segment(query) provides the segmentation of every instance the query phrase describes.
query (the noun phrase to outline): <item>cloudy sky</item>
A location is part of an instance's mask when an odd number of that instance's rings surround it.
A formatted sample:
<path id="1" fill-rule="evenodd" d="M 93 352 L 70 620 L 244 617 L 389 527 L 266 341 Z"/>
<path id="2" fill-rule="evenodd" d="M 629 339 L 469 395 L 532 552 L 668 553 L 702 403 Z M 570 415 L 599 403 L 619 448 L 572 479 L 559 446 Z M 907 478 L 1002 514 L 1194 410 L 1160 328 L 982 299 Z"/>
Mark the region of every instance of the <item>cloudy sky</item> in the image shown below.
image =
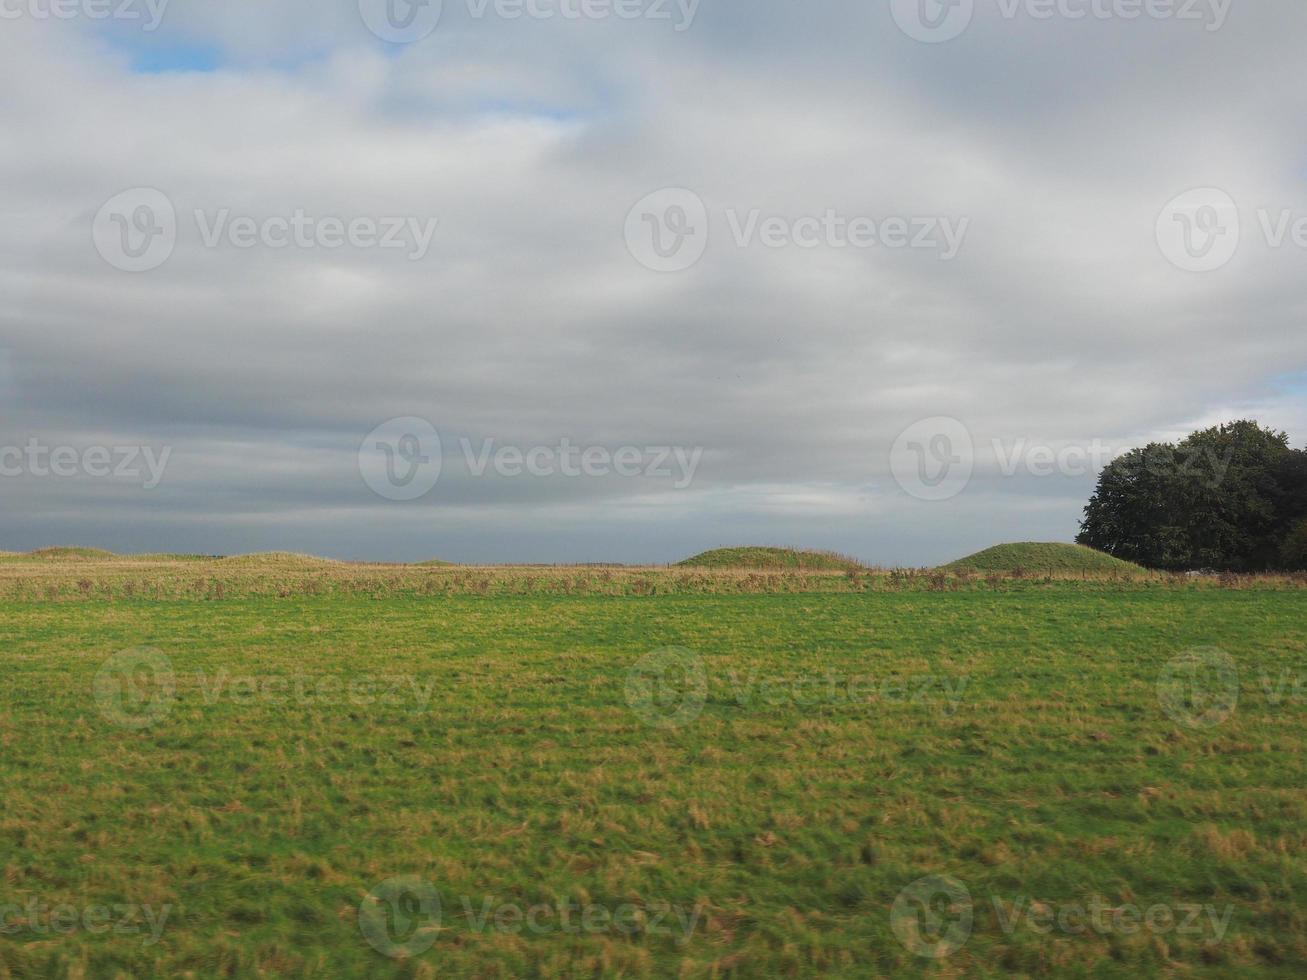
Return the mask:
<path id="1" fill-rule="evenodd" d="M 840 0 L 452 0 L 420 6 L 387 0 L 0 0 L 0 551 L 73 543 L 130 552 L 298 550 L 347 559 L 668 562 L 708 547 L 755 542 L 832 548 L 877 564 L 933 564 L 1003 540 L 1071 540 L 1104 454 L 1235 417 L 1255 417 L 1307 445 L 1307 135 L 1306 7 L 1296 0 Z"/>

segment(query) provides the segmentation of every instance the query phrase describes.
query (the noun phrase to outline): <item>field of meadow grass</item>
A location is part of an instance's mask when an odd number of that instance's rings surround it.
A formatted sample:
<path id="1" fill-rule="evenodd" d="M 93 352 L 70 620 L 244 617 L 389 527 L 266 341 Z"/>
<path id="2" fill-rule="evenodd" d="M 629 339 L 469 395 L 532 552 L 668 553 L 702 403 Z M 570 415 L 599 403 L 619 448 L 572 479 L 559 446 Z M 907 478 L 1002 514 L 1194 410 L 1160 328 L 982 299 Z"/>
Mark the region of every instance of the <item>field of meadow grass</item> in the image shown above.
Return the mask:
<path id="1" fill-rule="evenodd" d="M 286 553 L 223 557 L 195 555 L 117 555 L 93 549 L 57 548 L 22 554 L 0 554 L 0 600 L 135 599 L 208 599 L 313 596 L 570 595 L 646 596 L 687 594 L 842 593 L 1027 589 L 1075 581 L 1083 590 L 1112 589 L 1305 588 L 1307 575 L 1193 577 L 1148 571 L 1075 545 L 1004 545 L 936 569 L 889 569 L 868 567 L 831 553 L 767 548 L 717 549 L 672 566 L 466 566 L 435 560 L 412 564 L 346 562 Z"/>
<path id="2" fill-rule="evenodd" d="M 1307 668 L 1307 595 L 1300 580 L 1121 575 L 727 569 L 526 569 L 352 565 L 282 555 L 231 559 L 60 556 L 0 559 L 5 678 L 0 706 L 0 977 L 674 976 L 1299 977 L 1307 970 L 1307 744 L 1302 681 Z"/>

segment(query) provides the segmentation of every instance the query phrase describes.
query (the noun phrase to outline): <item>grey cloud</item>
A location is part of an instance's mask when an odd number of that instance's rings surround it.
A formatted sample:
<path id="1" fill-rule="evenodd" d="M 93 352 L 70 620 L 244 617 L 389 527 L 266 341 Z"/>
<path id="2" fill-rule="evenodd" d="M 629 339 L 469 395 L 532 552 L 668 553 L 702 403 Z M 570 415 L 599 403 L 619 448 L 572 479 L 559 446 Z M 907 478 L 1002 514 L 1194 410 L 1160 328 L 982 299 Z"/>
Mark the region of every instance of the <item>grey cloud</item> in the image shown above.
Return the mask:
<path id="1" fill-rule="evenodd" d="M 1302 64 L 1295 49 L 1307 11 L 1238 4 L 1222 31 L 1208 34 L 1183 24 L 1005 21 L 983 0 L 969 32 L 947 45 L 920 45 L 899 33 L 883 4 L 706 4 L 683 35 L 657 25 L 471 22 L 452 5 L 428 42 L 388 51 L 362 29 L 353 4 L 174 3 L 149 45 L 214 44 L 228 62 L 218 73 L 133 74 L 123 45 L 73 25 L 8 22 L 0 40 L 6 140 L 0 153 L 0 347 L 10 351 L 12 393 L 0 439 L 127 438 L 177 447 L 168 482 L 148 497 L 89 481 L 9 481 L 1 547 L 29 547 L 74 536 L 128 550 L 250 550 L 288 546 L 351 557 L 670 560 L 677 550 L 752 540 L 834 547 L 874 561 L 926 562 L 1004 537 L 1071 536 L 1087 482 L 980 478 L 954 501 L 922 505 L 897 491 L 886 458 L 896 435 L 915 419 L 944 414 L 962 419 L 978 438 L 1142 440 L 1238 408 L 1307 439 L 1296 398 L 1271 382 L 1307 362 L 1300 321 L 1302 253 L 1247 243 L 1227 270 L 1201 277 L 1171 268 L 1154 242 L 1153 223 L 1169 197 L 1192 186 L 1223 186 L 1246 207 L 1303 207 Z M 690 495 L 632 481 L 467 480 L 450 473 L 425 506 L 392 505 L 362 488 L 353 451 L 374 425 L 405 414 L 429 418 L 445 434 L 511 442 L 704 446 L 707 454 Z M 405 215 L 440 218 L 431 253 L 420 263 L 382 252 L 203 248 L 192 213 L 225 207 L 238 214 Z M 835 209 L 846 215 L 942 214 L 971 220 L 964 248 L 950 264 L 912 251 L 734 248 L 724 215 L 729 207 L 795 218 Z M 91 246 L 90 221 L 109 196 L 135 185 L 165 190 L 182 220 L 177 250 L 162 268 L 132 276 L 107 266 Z M 626 253 L 621 224 L 634 201 L 665 185 L 693 188 L 709 206 L 711 234 L 706 256 L 686 273 L 652 274 Z"/>

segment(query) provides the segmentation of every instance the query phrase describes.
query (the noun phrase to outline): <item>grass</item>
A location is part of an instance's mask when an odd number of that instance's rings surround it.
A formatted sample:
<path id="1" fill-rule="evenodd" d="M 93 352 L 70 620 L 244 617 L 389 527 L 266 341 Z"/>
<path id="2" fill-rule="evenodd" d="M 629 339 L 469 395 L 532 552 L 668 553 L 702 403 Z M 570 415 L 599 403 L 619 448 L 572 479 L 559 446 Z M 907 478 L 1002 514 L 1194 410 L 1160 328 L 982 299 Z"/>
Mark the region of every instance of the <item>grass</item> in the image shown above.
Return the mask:
<path id="1" fill-rule="evenodd" d="M 678 567 L 699 568 L 799 569 L 830 571 L 843 571 L 861 569 L 862 565 L 855 559 L 830 552 L 785 548 L 763 547 L 734 547 L 707 551 L 680 562 Z"/>
<path id="2" fill-rule="evenodd" d="M 176 554 L 119 555 L 102 549 L 70 547 L 54 547 L 20 553 L 0 550 L 0 561 L 23 563 L 40 562 L 62 567 L 70 563 L 93 563 L 97 564 L 134 562 L 157 563 L 164 562 L 171 563 L 193 561 L 216 561 L 215 556 Z"/>
<path id="3" fill-rule="evenodd" d="M 355 563 L 278 553 L 225 558 L 194 556 L 113 556 L 102 559 L 39 560 L 26 557 L 0 560 L 0 600 L 33 601 L 234 599 L 239 598 L 290 598 L 299 596 L 394 597 L 553 595 L 651 596 L 678 595 L 792 594 L 1038 590 L 1069 580 L 1080 581 L 1082 590 L 1114 593 L 1122 589 L 1178 590 L 1304 588 L 1307 575 L 1226 577 L 1214 579 L 1109 567 L 1107 571 L 1057 570 L 1035 573 L 1021 569 L 982 573 L 963 567 L 929 570 L 715 567 L 676 566 L 651 568 L 594 566 L 473 567 L 434 562 L 413 565 Z"/>
<path id="4" fill-rule="evenodd" d="M 284 567 L 290 568 L 318 567 L 345 564 L 335 560 L 291 552 L 265 552 L 245 555 L 225 557 L 219 560 L 229 567 L 268 568 Z"/>
<path id="5" fill-rule="evenodd" d="M 98 560 L 112 559 L 116 557 L 113 553 L 102 549 L 75 547 L 52 547 L 29 552 L 21 556 L 32 559 L 53 561 Z"/>
<path id="6" fill-rule="evenodd" d="M 0 976 L 900 976 L 1299 976 L 1307 965 L 1307 803 L 1302 691 L 1307 645 L 1302 589 L 1293 580 L 1243 580 L 1233 587 L 1168 578 L 1072 580 L 968 576 L 622 570 L 396 569 L 327 565 L 284 571 L 274 561 L 235 568 L 224 595 L 188 592 L 193 575 L 171 562 L 43 569 L 59 601 L 13 597 L 13 566 L 0 573 L 6 668 L 0 711 L 0 904 L 20 907 L 0 936 Z M 967 941 L 940 961 L 915 956 L 896 935 L 895 896 L 931 874 L 963 883 L 974 923 Z M 1221 724 L 1193 729 L 1183 722 L 1205 706 L 1158 695 L 1176 655 L 1218 647 L 1237 665 L 1238 706 Z M 1109 916 L 1085 931 L 1056 926 L 1059 912 L 1095 906 L 1211 910 L 1184 928 L 1145 930 Z M 53 929 L 41 907 L 137 909 L 125 930 Z M 411 891 L 387 920 L 382 883 L 405 875 L 424 880 L 440 897 L 440 915 Z M 694 584 L 646 595 L 597 591 L 657 578 Z M 415 940 L 412 957 L 391 958 L 370 946 L 359 912 L 385 950 Z M 462 589 L 424 595 L 413 583 L 467 577 Z M 319 589 L 260 594 L 268 579 Z M 960 911 L 935 905 L 948 924 Z"/>
<path id="7" fill-rule="evenodd" d="M 1032 543 L 1004 544 L 992 547 L 944 566 L 949 570 L 998 571 L 1007 572 L 1022 570 L 1032 573 L 1062 572 L 1067 573 L 1083 572 L 1096 574 L 1109 573 L 1128 574 L 1145 572 L 1141 567 L 1081 545 L 1061 543 Z"/>

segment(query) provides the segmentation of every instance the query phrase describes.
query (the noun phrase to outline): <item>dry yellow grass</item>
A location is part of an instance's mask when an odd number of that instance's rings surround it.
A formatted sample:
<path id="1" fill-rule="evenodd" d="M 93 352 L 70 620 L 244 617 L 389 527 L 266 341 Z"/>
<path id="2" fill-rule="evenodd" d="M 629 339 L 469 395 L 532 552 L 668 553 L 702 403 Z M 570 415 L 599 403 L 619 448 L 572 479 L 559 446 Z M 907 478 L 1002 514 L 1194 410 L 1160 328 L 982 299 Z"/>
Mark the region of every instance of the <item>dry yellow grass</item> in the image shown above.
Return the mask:
<path id="1" fill-rule="evenodd" d="M 0 600 L 289 597 L 303 595 L 631 595 L 837 593 L 1030 589 L 1069 583 L 1115 589 L 1300 588 L 1307 584 L 1307 576 L 1230 576 L 1198 579 L 1162 573 L 1059 571 L 1032 574 L 1022 571 L 980 573 L 966 568 L 877 570 L 772 569 L 609 566 L 473 566 L 424 563 L 415 565 L 348 562 L 287 553 L 269 553 L 220 558 L 164 555 L 118 556 L 81 549 L 52 550 L 0 558 Z"/>

